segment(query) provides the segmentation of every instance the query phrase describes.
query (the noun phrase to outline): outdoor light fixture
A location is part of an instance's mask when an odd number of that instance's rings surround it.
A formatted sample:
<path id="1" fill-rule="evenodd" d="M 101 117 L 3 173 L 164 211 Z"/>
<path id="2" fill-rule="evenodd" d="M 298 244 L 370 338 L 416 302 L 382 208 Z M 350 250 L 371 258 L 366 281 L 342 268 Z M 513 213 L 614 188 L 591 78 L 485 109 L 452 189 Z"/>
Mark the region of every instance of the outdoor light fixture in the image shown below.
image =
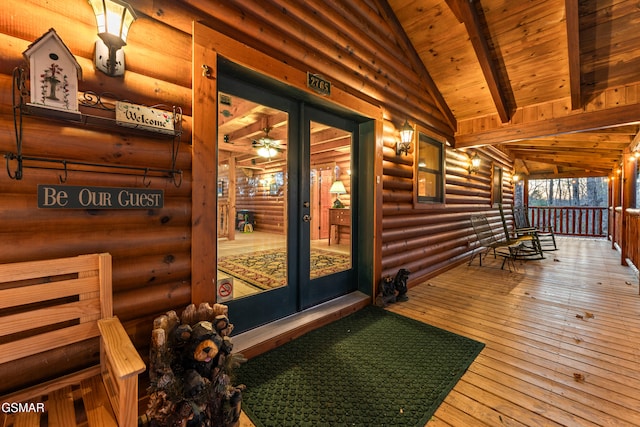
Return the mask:
<path id="1" fill-rule="evenodd" d="M 339 200 L 339 195 L 344 194 L 346 194 L 346 189 L 342 181 L 341 180 L 337 180 L 332 183 L 329 192 L 336 195 L 336 198 L 333 205 L 333 208 L 344 208 L 344 204 Z"/>
<path id="2" fill-rule="evenodd" d="M 481 164 L 481 159 L 476 152 L 471 158 L 468 170 L 470 174 L 478 172 Z"/>
<path id="3" fill-rule="evenodd" d="M 89 0 L 97 20 L 98 34 L 99 38 L 96 42 L 95 63 L 97 69 L 110 76 L 122 76 L 125 70 L 124 53 L 121 48 L 126 45 L 126 41 L 130 26 L 135 21 L 136 17 L 133 9 L 126 2 L 119 0 Z"/>
<path id="4" fill-rule="evenodd" d="M 414 131 L 411 125 L 410 126 L 406 119 L 400 130 L 400 134 L 401 140 L 396 143 L 396 155 L 404 154 L 408 155 L 410 149 L 410 145 L 413 138 Z"/>

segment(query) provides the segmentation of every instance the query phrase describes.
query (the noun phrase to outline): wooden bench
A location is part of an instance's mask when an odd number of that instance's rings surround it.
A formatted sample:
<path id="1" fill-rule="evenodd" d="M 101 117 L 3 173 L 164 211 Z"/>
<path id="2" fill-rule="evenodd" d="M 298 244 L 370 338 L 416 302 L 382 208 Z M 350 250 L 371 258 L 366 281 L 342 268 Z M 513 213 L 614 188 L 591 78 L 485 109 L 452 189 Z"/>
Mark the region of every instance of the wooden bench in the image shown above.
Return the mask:
<path id="1" fill-rule="evenodd" d="M 0 397 L 0 426 L 38 426 L 42 425 L 67 427 L 79 425 L 132 427 L 138 425 L 138 374 L 145 370 L 145 366 L 118 319 L 112 315 L 112 284 L 111 255 L 104 253 L 57 259 L 7 264 L 0 264 L 0 364 L 10 363 L 35 354 L 42 354 L 43 363 L 42 370 L 47 371 L 47 354 L 52 350 L 100 336 L 100 364 L 50 380 Z"/>

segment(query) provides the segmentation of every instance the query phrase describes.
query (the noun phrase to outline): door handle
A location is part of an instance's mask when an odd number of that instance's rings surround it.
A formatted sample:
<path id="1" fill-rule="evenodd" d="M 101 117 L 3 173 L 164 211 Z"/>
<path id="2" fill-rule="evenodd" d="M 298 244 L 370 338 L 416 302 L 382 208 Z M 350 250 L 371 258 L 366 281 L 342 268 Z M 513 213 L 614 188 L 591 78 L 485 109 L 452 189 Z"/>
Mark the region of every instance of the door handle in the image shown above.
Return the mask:
<path id="1" fill-rule="evenodd" d="M 304 222 L 310 222 L 311 220 L 311 216 L 307 214 L 304 214 L 302 218 Z"/>

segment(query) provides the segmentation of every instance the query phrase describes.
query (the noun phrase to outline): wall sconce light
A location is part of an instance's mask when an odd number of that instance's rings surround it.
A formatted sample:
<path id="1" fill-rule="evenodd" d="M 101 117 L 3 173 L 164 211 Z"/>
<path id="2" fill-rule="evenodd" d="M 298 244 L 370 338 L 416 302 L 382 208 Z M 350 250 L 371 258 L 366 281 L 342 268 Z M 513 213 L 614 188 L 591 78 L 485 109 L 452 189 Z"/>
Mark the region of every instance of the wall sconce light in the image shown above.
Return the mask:
<path id="1" fill-rule="evenodd" d="M 516 183 L 520 181 L 520 176 L 518 174 L 514 174 L 512 178 L 514 183 L 515 181 Z"/>
<path id="2" fill-rule="evenodd" d="M 95 64 L 97 69 L 110 76 L 122 76 L 125 70 L 124 53 L 121 48 L 126 45 L 126 41 L 130 26 L 137 19 L 133 9 L 126 2 L 119 0 L 89 0 L 97 20 L 98 34 L 99 38 L 96 42 Z"/>
<path id="3" fill-rule="evenodd" d="M 401 128 L 400 133 L 401 141 L 396 142 L 396 155 L 404 154 L 408 155 L 410 149 L 410 145 L 413 138 L 414 131 L 411 125 L 410 126 L 407 119 Z"/>
<path id="4" fill-rule="evenodd" d="M 344 204 L 339 200 L 339 195 L 342 194 L 346 194 L 346 189 L 342 181 L 341 180 L 337 180 L 332 183 L 329 192 L 336 195 L 336 198 L 333 205 L 333 208 L 344 208 Z"/>
<path id="5" fill-rule="evenodd" d="M 469 174 L 477 173 L 479 171 L 481 163 L 481 159 L 476 152 L 475 154 L 471 157 L 468 169 Z"/>

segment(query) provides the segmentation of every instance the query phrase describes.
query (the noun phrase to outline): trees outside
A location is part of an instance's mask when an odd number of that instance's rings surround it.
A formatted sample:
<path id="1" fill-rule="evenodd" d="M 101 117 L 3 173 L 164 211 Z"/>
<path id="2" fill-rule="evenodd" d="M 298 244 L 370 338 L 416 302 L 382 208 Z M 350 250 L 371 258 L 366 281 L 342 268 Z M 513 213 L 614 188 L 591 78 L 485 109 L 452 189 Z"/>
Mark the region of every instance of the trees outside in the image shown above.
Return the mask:
<path id="1" fill-rule="evenodd" d="M 553 227 L 556 233 L 572 235 L 605 236 L 608 222 L 608 182 L 606 177 L 588 177 L 586 178 L 572 178 L 533 180 L 529 180 L 529 190 L 528 201 L 530 222 L 534 216 L 538 222 L 542 222 Z M 523 185 L 516 185 L 515 205 L 523 205 Z"/>
<path id="2" fill-rule="evenodd" d="M 606 207 L 608 202 L 608 183 L 606 177 L 589 177 L 585 178 L 572 178 L 533 180 L 529 181 L 529 206 L 554 206 L 558 207 L 571 206 Z"/>

